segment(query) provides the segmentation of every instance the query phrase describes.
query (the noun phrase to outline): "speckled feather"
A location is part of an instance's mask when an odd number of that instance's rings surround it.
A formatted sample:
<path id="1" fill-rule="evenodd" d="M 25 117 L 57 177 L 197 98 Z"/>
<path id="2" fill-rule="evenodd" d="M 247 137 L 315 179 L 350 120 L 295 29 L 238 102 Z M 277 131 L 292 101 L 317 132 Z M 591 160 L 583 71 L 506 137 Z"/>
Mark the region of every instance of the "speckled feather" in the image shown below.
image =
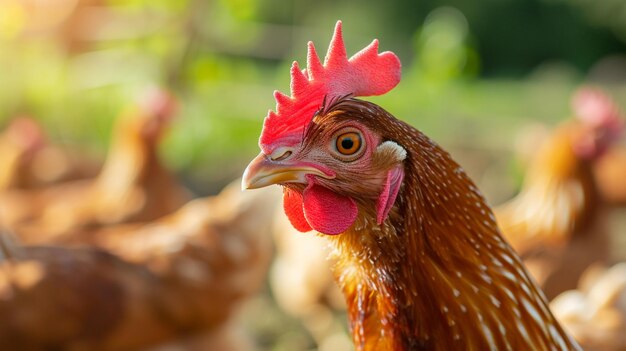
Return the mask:
<path id="1" fill-rule="evenodd" d="M 346 297 L 352 333 L 357 350 L 450 350 L 462 348 L 469 350 L 578 350 L 576 343 L 566 334 L 550 312 L 546 300 L 528 274 L 517 255 L 501 236 L 491 210 L 474 184 L 449 154 L 420 132 L 373 104 L 353 99 L 337 102 L 324 116 L 317 116 L 314 121 L 317 125 L 350 122 L 359 123 L 380 135 L 383 140 L 392 140 L 407 150 L 407 157 L 403 162 L 405 173 L 403 186 L 387 220 L 381 225 L 377 225 L 375 207 L 372 200 L 356 197 L 366 182 L 367 176 L 352 181 L 354 188 L 341 190 L 353 195 L 359 207 L 359 215 L 354 225 L 342 235 L 329 237 L 334 248 L 336 278 Z M 316 138 L 314 129 L 307 138 Z"/>

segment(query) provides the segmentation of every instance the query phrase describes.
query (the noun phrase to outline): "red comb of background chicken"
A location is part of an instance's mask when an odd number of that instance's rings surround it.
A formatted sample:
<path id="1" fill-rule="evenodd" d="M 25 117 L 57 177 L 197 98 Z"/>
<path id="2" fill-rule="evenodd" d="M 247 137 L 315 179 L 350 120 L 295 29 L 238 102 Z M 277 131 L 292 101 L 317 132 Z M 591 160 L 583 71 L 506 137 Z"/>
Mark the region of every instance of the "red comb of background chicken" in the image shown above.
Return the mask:
<path id="1" fill-rule="evenodd" d="M 282 145 L 292 145 L 300 141 L 302 131 L 322 104 L 324 100 L 346 95 L 359 96 L 367 96 L 380 95 L 389 91 L 399 83 L 401 75 L 401 65 L 397 56 L 390 52 L 378 53 L 378 41 L 375 40 L 348 60 L 343 40 L 341 21 L 338 20 L 324 63 L 320 62 L 312 42 L 308 42 L 307 69 L 301 70 L 295 61 L 291 68 L 291 97 L 277 91 L 273 92 L 277 103 L 275 112 L 270 110 L 265 120 L 259 144 L 264 153 L 270 154 L 276 146 L 275 142 L 280 139 Z"/>
<path id="2" fill-rule="evenodd" d="M 576 116 L 587 128 L 587 133 L 578 136 L 576 141 L 573 146 L 577 154 L 581 157 L 588 159 L 593 159 L 602 155 L 622 134 L 624 126 L 624 121 L 618 106 L 615 103 L 610 96 L 600 89 L 588 87 L 583 87 L 574 94 L 571 105 Z"/>
<path id="3" fill-rule="evenodd" d="M 591 126 L 602 129 L 614 137 L 618 137 L 622 131 L 624 122 L 621 116 L 619 108 L 614 102 L 610 96 L 600 89 L 588 87 L 583 87 L 574 94 L 572 101 L 572 108 L 577 118 Z"/>
<path id="4" fill-rule="evenodd" d="M 28 116 L 19 116 L 12 120 L 7 128 L 7 133 L 14 142 L 18 143 L 27 150 L 33 151 L 41 147 L 47 142 L 43 131 L 38 123 L 32 118 Z"/>
<path id="5" fill-rule="evenodd" d="M 175 115 L 178 109 L 178 102 L 173 93 L 163 88 L 152 87 L 145 92 L 139 100 L 140 108 L 151 116 L 155 116 L 159 118 L 168 119 Z"/>

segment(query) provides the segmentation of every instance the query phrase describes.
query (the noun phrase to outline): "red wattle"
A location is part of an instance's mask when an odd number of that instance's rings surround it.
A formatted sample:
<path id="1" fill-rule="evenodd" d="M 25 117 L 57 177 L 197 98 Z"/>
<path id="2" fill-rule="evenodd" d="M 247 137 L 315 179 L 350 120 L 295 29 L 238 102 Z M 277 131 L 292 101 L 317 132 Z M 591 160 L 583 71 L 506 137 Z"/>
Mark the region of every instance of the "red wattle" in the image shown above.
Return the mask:
<path id="1" fill-rule="evenodd" d="M 309 224 L 305 218 L 304 214 L 303 203 L 303 199 L 302 195 L 298 192 L 294 190 L 289 189 L 285 189 L 283 195 L 283 204 L 284 210 L 288 218 L 295 229 L 301 232 L 307 232 L 312 230 L 312 228 Z"/>
<path id="2" fill-rule="evenodd" d="M 382 191 L 378 199 L 376 208 L 377 210 L 377 224 L 382 224 L 387 217 L 391 208 L 392 208 L 401 186 L 404 176 L 403 168 L 401 167 L 396 167 L 388 171 Z"/>
<path id="3" fill-rule="evenodd" d="M 311 182 L 308 187 L 303 191 L 304 216 L 309 225 L 317 231 L 324 234 L 333 235 L 342 233 L 348 229 L 354 222 L 358 214 L 358 209 L 355 202 L 351 198 L 340 195 L 326 188 Z"/>

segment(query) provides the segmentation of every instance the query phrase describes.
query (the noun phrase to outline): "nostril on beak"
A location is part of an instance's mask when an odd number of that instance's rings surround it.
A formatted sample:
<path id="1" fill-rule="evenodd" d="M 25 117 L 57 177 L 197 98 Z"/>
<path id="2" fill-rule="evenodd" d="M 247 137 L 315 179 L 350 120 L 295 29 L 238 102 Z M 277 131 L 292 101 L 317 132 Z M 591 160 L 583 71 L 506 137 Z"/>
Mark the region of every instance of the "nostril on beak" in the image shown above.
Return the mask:
<path id="1" fill-rule="evenodd" d="M 271 161 L 281 161 L 285 160 L 291 156 L 293 152 L 291 148 L 281 147 L 275 150 L 269 157 Z"/>

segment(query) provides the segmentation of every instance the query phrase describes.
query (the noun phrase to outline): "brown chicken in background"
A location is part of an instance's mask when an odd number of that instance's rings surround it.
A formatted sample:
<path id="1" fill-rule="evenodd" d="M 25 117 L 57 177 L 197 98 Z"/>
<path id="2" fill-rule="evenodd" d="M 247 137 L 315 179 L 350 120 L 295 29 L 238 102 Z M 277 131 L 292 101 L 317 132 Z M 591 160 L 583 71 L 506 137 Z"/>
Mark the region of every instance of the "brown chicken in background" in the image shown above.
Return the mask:
<path id="1" fill-rule="evenodd" d="M 594 166 L 594 175 L 600 192 L 603 198 L 610 204 L 621 207 L 626 206 L 626 146 L 617 146 L 610 149 L 598 160 Z"/>
<path id="2" fill-rule="evenodd" d="M 25 179 L 28 179 L 28 171 L 31 161 L 38 150 L 42 148 L 45 142 L 45 138 L 41 129 L 35 121 L 26 117 L 20 117 L 11 121 L 4 131 L 0 135 L 0 191 L 22 187 Z"/>
<path id="3" fill-rule="evenodd" d="M 622 144 L 608 149 L 594 164 L 593 169 L 599 191 L 606 202 L 612 205 L 622 206 L 626 205 L 626 147 Z M 619 107 L 612 101 L 610 97 L 598 90 L 587 92 L 587 97 L 579 100 L 575 106 L 577 113 L 583 115 L 587 115 L 589 119 L 601 120 L 603 116 L 620 115 Z"/>
<path id="4" fill-rule="evenodd" d="M 122 115 L 116 124 L 108 156 L 103 168 L 96 178 L 70 182 L 39 190 L 6 192 L 0 196 L 0 222 L 15 231 L 27 243 L 43 242 L 76 228 L 113 224 L 123 222 L 152 220 L 174 211 L 190 199 L 190 194 L 163 165 L 158 156 L 158 144 L 176 110 L 175 98 L 165 91 L 154 91 L 143 100 L 140 106 Z"/>
<path id="5" fill-rule="evenodd" d="M 145 267 L 162 282 L 159 294 L 163 297 L 161 309 L 165 309 L 180 328 L 199 331 L 208 330 L 225 323 L 241 300 L 258 291 L 264 282 L 272 253 L 270 225 L 279 200 L 279 192 L 273 189 L 256 193 L 241 193 L 240 181 L 235 181 L 216 196 L 193 200 L 175 212 L 151 223 L 143 224 L 125 224 L 94 230 L 79 231 L 59 238 L 53 243 L 65 246 L 95 246 L 114 254 L 129 262 Z"/>
<path id="6" fill-rule="evenodd" d="M 19 326 L 23 329 L 0 328 L 0 340 L 3 332 L 20 331 L 16 335 L 38 332 L 53 314 L 59 327 L 66 324 L 74 327 L 67 330 L 48 328 L 46 338 L 55 340 L 66 349 L 75 344 L 83 346 L 76 350 L 110 350 L 133 349 L 164 343 L 163 349 L 202 350 L 241 350 L 251 347 L 233 319 L 241 302 L 258 291 L 263 284 L 271 256 L 271 240 L 269 229 L 279 198 L 274 189 L 256 193 L 242 193 L 238 180 L 215 197 L 194 200 L 175 212 L 153 223 L 121 225 L 69 235 L 54 243 L 77 248 L 22 248 L 32 254 L 38 269 L 51 273 L 39 273 L 42 284 L 33 287 L 33 282 L 25 285 L 18 300 L 12 299 L 13 310 L 5 311 L 0 306 L 0 319 L 12 323 L 20 322 L 18 306 L 34 299 L 46 300 L 28 307 L 27 313 L 38 323 Z M 17 339 L 14 345 L 28 345 L 27 340 Z M 79 343 L 81 334 L 94 339 Z M 98 299 L 111 295 L 111 301 L 100 303 Z M 78 311 L 65 317 L 63 310 Z M 59 301 L 56 293 L 68 299 Z M 32 342 L 41 342 L 36 336 Z"/>
<path id="7" fill-rule="evenodd" d="M 584 273 L 577 289 L 564 292 L 555 298 L 550 305 L 556 316 L 564 326 L 587 351 L 626 351 L 626 263 L 620 263 L 609 268 L 597 266 L 592 266 Z"/>
<path id="8" fill-rule="evenodd" d="M 15 189 L 32 189 L 67 181 L 82 179 L 96 176 L 101 167 L 100 163 L 93 158 L 75 149 L 51 143 L 38 123 L 33 118 L 23 116 L 12 119 L 0 137 L 0 164 L 4 166 L 0 171 L 0 190 Z"/>
<path id="9" fill-rule="evenodd" d="M 603 199 L 611 208 L 610 219 L 614 234 L 612 238 L 611 255 L 621 260 L 626 259 L 626 236 L 624 233 L 626 226 L 626 145 L 622 143 L 609 149 L 594 165 L 593 171 L 596 184 Z"/>
<path id="10" fill-rule="evenodd" d="M 55 144 L 48 142 L 40 149 L 34 155 L 24 176 L 24 183 L 17 188 L 25 189 L 40 188 L 64 182 L 93 178 L 98 175 L 102 167 L 102 161 L 88 152 L 81 151 L 76 145 Z"/>
<path id="11" fill-rule="evenodd" d="M 160 282 L 143 267 L 127 263 L 112 255 L 96 249 L 73 249 L 54 247 L 17 247 L 13 244 L 11 257 L 4 257 L 0 265 L 0 337 L 3 349 L 28 351 L 51 350 L 73 350 L 80 351 L 97 350 L 108 351 L 137 349 L 169 340 L 179 332 L 169 322 L 158 305 Z M 5 244 L 3 252 L 8 253 Z"/>
<path id="12" fill-rule="evenodd" d="M 543 289 L 549 299 L 564 291 L 575 287 L 583 271 L 594 262 L 602 262 L 609 259 L 609 242 L 605 208 L 603 200 L 596 187 L 592 171 L 592 164 L 619 137 L 623 121 L 613 103 L 597 90 L 582 89 L 574 96 L 573 105 L 577 119 L 560 125 L 538 150 L 527 171 L 522 189 L 515 198 L 495 209 L 495 213 L 504 235 L 523 258 L 526 265 Z M 591 110 L 587 106 L 601 105 L 611 103 L 610 108 Z"/>

